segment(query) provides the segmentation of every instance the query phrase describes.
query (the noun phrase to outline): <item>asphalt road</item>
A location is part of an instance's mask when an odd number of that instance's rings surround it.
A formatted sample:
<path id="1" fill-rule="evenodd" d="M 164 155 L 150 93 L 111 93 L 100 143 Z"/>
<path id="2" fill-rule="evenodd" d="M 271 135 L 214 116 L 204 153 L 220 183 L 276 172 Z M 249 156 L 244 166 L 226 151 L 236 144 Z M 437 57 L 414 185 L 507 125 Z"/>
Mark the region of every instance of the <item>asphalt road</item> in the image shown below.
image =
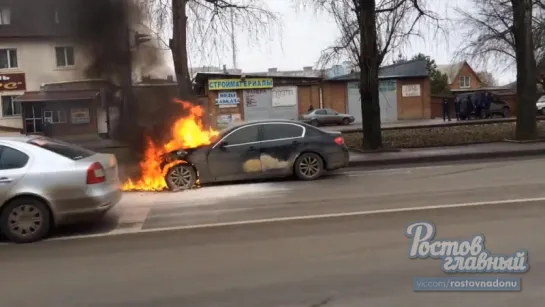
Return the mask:
<path id="1" fill-rule="evenodd" d="M 350 170 L 313 182 L 281 181 L 208 187 L 181 193 L 129 193 L 105 221 L 94 228 L 83 230 L 85 235 L 95 232 L 98 237 L 54 240 L 27 245 L 0 245 L 0 306 L 77 306 L 129 306 L 133 307 L 162 306 L 304 307 L 309 306 L 377 306 L 542 306 L 544 298 L 545 248 L 541 239 L 545 229 L 545 171 L 545 160 L 519 160 L 445 164 L 433 166 Z M 481 233 L 486 236 L 487 248 L 495 253 L 509 254 L 523 247 L 529 251 L 531 270 L 523 276 L 523 292 L 517 293 L 413 293 L 410 279 L 419 276 L 444 276 L 436 260 L 408 260 L 409 241 L 404 235 L 405 226 L 420 219 L 436 222 L 439 238 L 462 239 Z M 269 223 L 265 221 L 322 215 L 360 213 L 386 209 L 391 211 L 377 214 L 355 214 L 351 216 L 303 219 Z M 210 225 L 246 222 L 261 223 L 216 227 Z M 201 228 L 143 232 L 184 227 Z M 443 205 L 453 205 L 448 209 L 432 208 Z M 484 206 L 465 206 L 480 203 L 491 203 Z"/>
<path id="2" fill-rule="evenodd" d="M 353 217 L 193 230 L 160 232 L 63 241 L 51 241 L 23 246 L 5 246 L 0 248 L 0 306 L 82 307 L 87 306 L 122 307 L 204 306 L 225 307 L 301 307 L 320 306 L 319 302 L 327 302 L 324 306 L 348 307 L 375 306 L 440 306 L 444 307 L 465 306 L 542 306 L 544 298 L 545 250 L 542 239 L 545 228 L 545 203 L 519 204 L 397 213 L 363 217 Z M 487 248 L 496 253 L 510 253 L 520 248 L 528 248 L 531 270 L 523 276 L 523 291 L 516 293 L 414 293 L 411 288 L 411 279 L 416 276 L 444 276 L 436 260 L 409 260 L 407 256 L 409 241 L 404 235 L 405 226 L 422 218 L 436 222 L 440 238 L 468 238 L 477 233 L 486 234 Z"/>
<path id="3" fill-rule="evenodd" d="M 380 210 L 395 210 L 407 208 L 463 204 L 494 201 L 545 197 L 543 182 L 545 182 L 545 161 L 538 159 L 503 159 L 489 161 L 448 163 L 429 165 L 350 169 L 332 174 L 318 181 L 304 182 L 293 180 L 278 180 L 271 182 L 232 184 L 209 186 L 194 190 L 176 193 L 167 192 L 153 193 L 130 192 L 125 194 L 120 204 L 99 223 L 62 228 L 54 236 L 61 237 L 80 235 L 102 235 L 110 233 L 127 233 L 163 229 L 264 220 L 336 214 Z"/>

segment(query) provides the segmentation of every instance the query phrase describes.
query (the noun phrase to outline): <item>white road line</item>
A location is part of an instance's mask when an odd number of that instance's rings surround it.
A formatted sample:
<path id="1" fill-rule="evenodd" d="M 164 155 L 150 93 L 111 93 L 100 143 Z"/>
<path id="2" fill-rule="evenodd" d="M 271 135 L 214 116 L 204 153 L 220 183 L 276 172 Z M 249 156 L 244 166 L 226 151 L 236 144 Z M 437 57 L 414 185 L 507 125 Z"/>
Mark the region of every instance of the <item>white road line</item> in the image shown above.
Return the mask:
<path id="1" fill-rule="evenodd" d="M 545 201 L 545 196 L 538 198 L 533 198 L 513 199 L 492 201 L 450 204 L 404 208 L 386 209 L 335 213 L 315 215 L 290 216 L 274 218 L 249 220 L 219 223 L 200 224 L 196 225 L 180 226 L 167 227 L 163 228 L 145 229 L 133 230 L 135 229 L 121 229 L 107 233 L 61 237 L 47 239 L 50 241 L 69 240 L 76 239 L 93 238 L 120 235 L 142 233 L 150 233 L 180 230 L 200 229 L 209 228 L 215 228 L 231 226 L 267 224 L 282 222 L 298 221 L 344 217 L 364 216 L 391 213 L 409 212 L 442 209 L 470 207 L 475 207 L 491 205 L 514 204 L 518 203 L 539 202 Z"/>

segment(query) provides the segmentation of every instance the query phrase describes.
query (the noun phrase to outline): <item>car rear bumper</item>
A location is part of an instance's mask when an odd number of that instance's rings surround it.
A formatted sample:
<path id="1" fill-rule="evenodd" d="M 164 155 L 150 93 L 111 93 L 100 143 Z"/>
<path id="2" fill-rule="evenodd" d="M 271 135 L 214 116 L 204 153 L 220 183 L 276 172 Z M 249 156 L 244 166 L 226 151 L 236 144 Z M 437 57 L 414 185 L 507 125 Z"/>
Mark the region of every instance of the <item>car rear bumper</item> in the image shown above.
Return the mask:
<path id="1" fill-rule="evenodd" d="M 344 148 L 342 151 L 331 153 L 327 156 L 327 159 L 326 164 L 327 170 L 333 170 L 346 167 L 349 165 L 349 153 L 348 149 Z"/>
<path id="2" fill-rule="evenodd" d="M 95 189 L 91 188 L 86 194 L 78 198 L 56 200 L 52 206 L 56 224 L 70 224 L 83 221 L 93 220 L 102 216 L 120 202 L 123 193 L 120 184 L 107 189 L 101 188 Z"/>

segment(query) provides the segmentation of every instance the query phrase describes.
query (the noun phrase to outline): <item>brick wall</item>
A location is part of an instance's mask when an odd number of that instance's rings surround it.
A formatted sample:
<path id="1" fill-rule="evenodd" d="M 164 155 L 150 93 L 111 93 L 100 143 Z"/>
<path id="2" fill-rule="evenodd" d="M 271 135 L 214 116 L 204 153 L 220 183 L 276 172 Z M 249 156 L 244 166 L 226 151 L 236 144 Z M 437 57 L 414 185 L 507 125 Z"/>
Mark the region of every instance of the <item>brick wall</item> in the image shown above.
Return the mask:
<path id="1" fill-rule="evenodd" d="M 398 119 L 402 120 L 415 119 L 426 119 L 430 117 L 431 113 L 431 109 L 430 82 L 428 78 L 414 78 L 412 79 L 401 79 L 397 80 L 397 103 Z M 420 89 L 421 91 L 420 96 L 403 97 L 402 89 L 404 85 L 413 85 L 416 84 L 420 85 Z"/>

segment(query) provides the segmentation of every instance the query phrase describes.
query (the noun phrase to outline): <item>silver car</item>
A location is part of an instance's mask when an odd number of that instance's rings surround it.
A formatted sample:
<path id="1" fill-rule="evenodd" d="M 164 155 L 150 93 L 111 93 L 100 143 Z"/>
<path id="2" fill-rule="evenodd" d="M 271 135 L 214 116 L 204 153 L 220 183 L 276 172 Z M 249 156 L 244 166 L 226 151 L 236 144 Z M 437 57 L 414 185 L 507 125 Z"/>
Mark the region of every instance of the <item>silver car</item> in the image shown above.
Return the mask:
<path id="1" fill-rule="evenodd" d="M 304 114 L 299 117 L 300 121 L 310 124 L 314 126 L 327 125 L 349 125 L 355 121 L 355 117 L 348 114 L 340 113 L 330 109 L 315 109 Z"/>
<path id="2" fill-rule="evenodd" d="M 107 211 L 119 202 L 122 196 L 122 184 L 118 177 L 118 166 L 114 155 L 96 153 L 78 146 L 39 136 L 19 136 L 15 137 L 0 137 L 0 233 L 15 243 L 27 243 L 45 238 L 55 226 L 101 217 Z"/>

